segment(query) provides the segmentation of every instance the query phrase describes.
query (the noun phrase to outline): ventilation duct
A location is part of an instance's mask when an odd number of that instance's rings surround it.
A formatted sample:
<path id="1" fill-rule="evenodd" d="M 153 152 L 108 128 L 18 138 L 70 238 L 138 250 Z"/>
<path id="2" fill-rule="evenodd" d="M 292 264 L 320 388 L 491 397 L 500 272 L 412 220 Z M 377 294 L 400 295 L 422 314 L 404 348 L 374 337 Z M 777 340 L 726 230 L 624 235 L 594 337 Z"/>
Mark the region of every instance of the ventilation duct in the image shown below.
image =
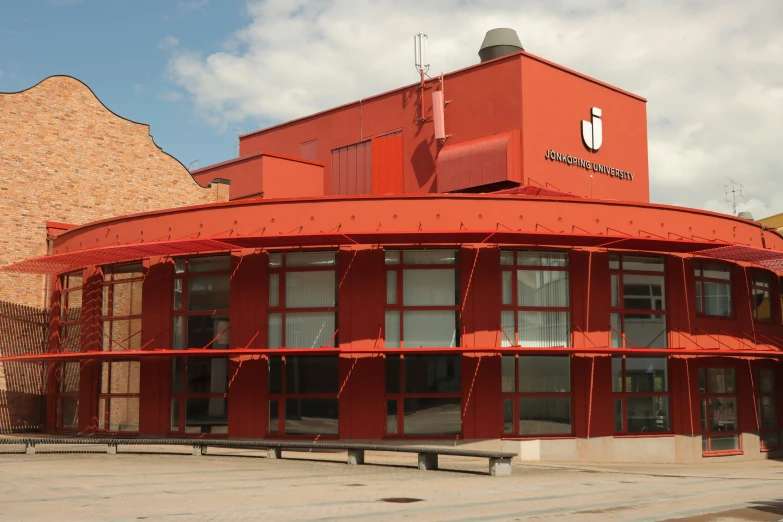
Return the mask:
<path id="1" fill-rule="evenodd" d="M 478 54 L 482 63 L 487 61 L 524 50 L 517 34 L 515 30 L 507 28 L 495 28 L 487 32 L 480 48 Z"/>

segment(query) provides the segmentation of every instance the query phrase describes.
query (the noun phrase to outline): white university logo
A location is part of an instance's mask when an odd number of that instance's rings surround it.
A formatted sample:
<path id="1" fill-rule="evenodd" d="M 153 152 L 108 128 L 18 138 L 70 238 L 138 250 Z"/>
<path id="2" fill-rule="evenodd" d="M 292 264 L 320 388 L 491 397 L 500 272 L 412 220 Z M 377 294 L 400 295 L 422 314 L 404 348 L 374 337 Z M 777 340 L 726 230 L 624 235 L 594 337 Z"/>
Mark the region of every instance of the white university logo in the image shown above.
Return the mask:
<path id="1" fill-rule="evenodd" d="M 582 120 L 582 138 L 586 147 L 593 152 L 597 152 L 600 148 L 602 144 L 602 130 L 601 109 L 596 107 L 592 107 L 591 112 L 591 121 Z"/>

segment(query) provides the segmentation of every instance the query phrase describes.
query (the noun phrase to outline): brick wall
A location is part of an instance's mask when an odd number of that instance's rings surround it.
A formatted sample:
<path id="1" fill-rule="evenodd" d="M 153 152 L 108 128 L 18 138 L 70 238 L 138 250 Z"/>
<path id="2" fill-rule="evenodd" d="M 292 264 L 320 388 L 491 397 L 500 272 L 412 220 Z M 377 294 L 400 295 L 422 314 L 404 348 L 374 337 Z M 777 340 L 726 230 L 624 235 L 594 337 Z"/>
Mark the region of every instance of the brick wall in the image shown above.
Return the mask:
<path id="1" fill-rule="evenodd" d="M 0 362 L 0 433 L 41 429 L 42 423 L 43 396 L 45 384 L 45 369 L 43 363 L 21 362 Z M 0 301 L 0 356 L 18 355 L 43 353 L 46 348 L 49 316 L 45 310 Z"/>
<path id="2" fill-rule="evenodd" d="M 80 224 L 120 215 L 228 200 L 228 187 L 215 185 L 210 190 L 200 187 L 181 163 L 161 150 L 153 141 L 149 127 L 117 116 L 104 106 L 86 85 L 71 77 L 54 76 L 23 92 L 0 94 L 0 266 L 47 254 L 46 221 Z M 44 349 L 30 340 L 38 338 L 28 330 L 20 330 L 21 326 L 37 329 L 17 317 L 34 315 L 33 307 L 46 306 L 46 280 L 43 276 L 0 273 L 0 328 L 0 353 Z M 0 432 L 36 429 L 41 426 L 42 396 L 41 365 L 29 363 L 0 363 Z M 28 306 L 12 308 L 2 301 Z M 139 382 L 135 374 L 129 381 Z"/>
<path id="3" fill-rule="evenodd" d="M 136 123 L 115 115 L 103 105 L 86 85 L 71 77 L 54 76 L 25 91 L 0 95 L 0 230 L 0 266 L 47 254 L 45 221 L 79 224 L 119 215 L 227 200 L 227 187 L 200 188 L 181 163 L 161 150 L 153 141 L 148 125 Z M 44 306 L 44 276 L 0 273 L 0 300 L 33 306 Z"/>

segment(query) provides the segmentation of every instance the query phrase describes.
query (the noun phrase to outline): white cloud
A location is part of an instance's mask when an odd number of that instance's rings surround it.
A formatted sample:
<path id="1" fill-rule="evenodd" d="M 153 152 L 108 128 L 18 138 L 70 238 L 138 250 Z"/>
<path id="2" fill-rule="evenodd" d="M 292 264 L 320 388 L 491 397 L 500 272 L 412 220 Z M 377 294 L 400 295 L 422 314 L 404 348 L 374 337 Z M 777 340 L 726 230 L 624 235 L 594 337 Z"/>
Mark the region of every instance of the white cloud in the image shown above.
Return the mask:
<path id="1" fill-rule="evenodd" d="M 164 91 L 166 92 L 159 93 L 157 97 L 163 101 L 174 103 L 180 101 L 183 97 L 182 93 L 175 91 Z"/>
<path id="2" fill-rule="evenodd" d="M 708 0 L 653 2 L 548 0 L 481 0 L 379 1 L 339 0 L 291 0 L 287 2 L 248 0 L 247 8 L 252 22 L 227 37 L 220 51 L 204 56 L 179 47 L 173 48 L 169 66 L 173 81 L 188 90 L 199 113 L 221 128 L 250 116 L 263 125 L 300 116 L 417 81 L 412 58 L 412 35 L 422 30 L 430 35 L 432 74 L 452 70 L 478 62 L 477 51 L 486 30 L 495 27 L 515 27 L 527 51 L 647 97 L 652 200 L 730 212 L 722 191 L 728 175 L 745 185 L 743 205 L 760 214 L 783 211 L 783 181 L 776 152 L 783 137 L 783 31 L 783 2 Z"/>

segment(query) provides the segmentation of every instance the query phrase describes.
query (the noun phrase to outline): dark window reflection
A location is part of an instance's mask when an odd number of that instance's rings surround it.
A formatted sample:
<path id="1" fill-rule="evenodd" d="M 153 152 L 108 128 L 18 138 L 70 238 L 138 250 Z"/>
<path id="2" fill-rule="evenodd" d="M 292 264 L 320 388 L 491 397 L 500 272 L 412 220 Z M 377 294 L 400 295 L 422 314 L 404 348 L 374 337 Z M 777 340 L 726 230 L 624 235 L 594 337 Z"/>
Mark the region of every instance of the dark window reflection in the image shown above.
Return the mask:
<path id="1" fill-rule="evenodd" d="M 215 349 L 223 349 L 228 348 L 229 342 L 229 315 L 204 315 L 202 316 L 191 316 L 187 318 L 187 334 L 188 346 L 191 348 L 200 348 L 209 347 Z"/>
<path id="2" fill-rule="evenodd" d="M 460 393 L 461 389 L 460 370 L 460 355 L 415 355 L 406 357 L 404 361 L 405 393 Z"/>
<path id="3" fill-rule="evenodd" d="M 186 393 L 223 393 L 227 392 L 228 359 L 224 358 L 193 357 L 187 359 L 186 370 Z"/>
<path id="4" fill-rule="evenodd" d="M 519 399 L 519 433 L 523 435 L 548 434 L 571 434 L 571 398 L 538 398 L 524 397 Z"/>
<path id="5" fill-rule="evenodd" d="M 632 433 L 661 432 L 668 432 L 670 428 L 669 426 L 668 397 L 663 396 L 647 397 L 637 397 L 629 396 L 627 399 L 627 432 Z"/>
<path id="6" fill-rule="evenodd" d="M 227 433 L 227 400 L 224 398 L 189 398 L 185 400 L 186 406 L 185 433 Z"/>
<path id="7" fill-rule="evenodd" d="M 277 394 L 282 393 L 282 357 L 270 357 L 269 362 L 269 380 L 268 382 L 270 394 Z"/>
<path id="8" fill-rule="evenodd" d="M 400 364 L 401 360 L 399 355 L 386 355 L 386 393 L 399 393 L 400 389 Z"/>
<path id="9" fill-rule="evenodd" d="M 304 399 L 290 398 L 285 400 L 285 432 L 289 435 L 338 435 L 338 398 L 310 398 Z"/>
<path id="10" fill-rule="evenodd" d="M 286 357 L 286 393 L 307 394 L 326 394 L 337 393 L 339 386 L 339 377 L 338 370 L 339 360 L 338 356 L 303 356 L 299 357 Z"/>
<path id="11" fill-rule="evenodd" d="M 404 435 L 459 435 L 461 431 L 461 398 L 405 398 L 404 403 Z"/>

